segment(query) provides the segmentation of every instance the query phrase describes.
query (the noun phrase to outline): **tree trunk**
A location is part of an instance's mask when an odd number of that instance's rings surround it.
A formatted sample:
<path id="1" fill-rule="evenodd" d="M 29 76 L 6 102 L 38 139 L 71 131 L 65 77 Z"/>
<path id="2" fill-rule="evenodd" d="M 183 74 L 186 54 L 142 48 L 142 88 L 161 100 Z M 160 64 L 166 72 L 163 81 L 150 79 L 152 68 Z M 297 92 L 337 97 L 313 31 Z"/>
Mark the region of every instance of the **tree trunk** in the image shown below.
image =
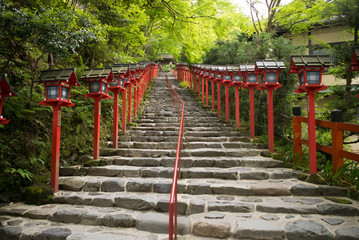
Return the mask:
<path id="1" fill-rule="evenodd" d="M 54 63 L 53 56 L 53 55 L 50 51 L 48 54 L 48 58 L 49 70 L 53 70 Z"/>
<path id="2" fill-rule="evenodd" d="M 344 106 L 342 112 L 343 120 L 345 123 L 346 119 L 346 116 L 348 111 L 350 107 L 350 91 L 351 89 L 352 77 L 350 73 L 346 75 L 346 82 L 344 95 L 343 99 L 344 97 Z"/>

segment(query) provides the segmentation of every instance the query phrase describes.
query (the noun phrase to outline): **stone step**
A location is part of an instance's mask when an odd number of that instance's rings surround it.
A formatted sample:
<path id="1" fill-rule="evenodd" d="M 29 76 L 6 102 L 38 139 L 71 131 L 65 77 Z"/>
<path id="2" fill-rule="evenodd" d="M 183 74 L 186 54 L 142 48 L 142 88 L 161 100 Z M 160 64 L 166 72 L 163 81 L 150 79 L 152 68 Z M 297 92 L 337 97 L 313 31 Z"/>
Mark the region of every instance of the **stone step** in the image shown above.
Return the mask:
<path id="1" fill-rule="evenodd" d="M 183 145 L 183 149 L 192 149 L 205 148 L 224 149 L 228 149 L 232 148 L 236 149 L 245 148 L 249 148 L 264 149 L 268 146 L 260 144 L 254 144 L 243 142 L 185 142 Z M 118 144 L 118 148 L 127 148 L 148 149 L 177 149 L 177 141 L 168 142 L 150 142 L 146 141 L 144 142 L 121 142 Z M 112 142 L 108 142 L 105 144 L 109 147 L 112 147 Z"/>
<path id="2" fill-rule="evenodd" d="M 220 195 L 211 196 L 205 195 L 196 195 L 178 194 L 178 214 L 183 215 L 191 215 L 201 213 L 217 211 L 227 213 L 255 213 L 257 212 L 275 214 L 318 214 L 332 216 L 346 216 L 357 217 L 359 214 L 359 205 L 353 201 L 346 198 L 340 198 L 352 203 L 350 204 L 339 204 L 331 201 L 323 197 L 264 197 L 251 197 Z M 108 192 L 102 192 L 94 194 L 90 192 L 71 192 L 61 191 L 54 197 L 54 202 L 60 204 L 82 205 L 109 208 L 117 207 L 123 210 L 148 211 L 168 212 L 169 207 L 169 194 L 147 193 L 132 193 L 116 192 L 112 193 Z M 2 211 L 0 208 L 0 214 L 9 214 L 6 210 Z"/>
<path id="3" fill-rule="evenodd" d="M 128 130 L 135 133 L 137 131 L 141 131 L 139 132 L 146 131 L 176 131 L 178 134 L 179 128 L 179 124 L 171 126 L 156 127 L 148 126 L 129 127 L 127 130 Z M 232 126 L 211 127 L 199 127 L 185 126 L 184 129 L 185 132 L 192 131 L 196 131 L 200 132 L 207 131 L 223 131 L 227 132 L 228 131 L 232 131 L 236 132 L 236 129 Z"/>
<path id="4" fill-rule="evenodd" d="M 283 167 L 284 165 L 283 161 L 275 160 L 270 158 L 259 156 L 254 156 L 252 157 L 219 157 L 215 158 L 207 157 L 181 157 L 181 168 L 202 167 L 230 168 L 233 167 L 253 167 L 266 168 Z M 167 157 L 161 158 L 147 158 L 125 157 L 107 156 L 109 157 L 103 157 L 99 160 L 94 161 L 92 166 L 120 165 L 137 166 L 154 166 L 173 167 L 176 159 Z"/>
<path id="5" fill-rule="evenodd" d="M 297 179 L 282 179 L 256 180 L 251 180 L 248 174 L 249 180 L 230 180 L 209 178 L 191 179 L 182 179 L 178 180 L 178 193 L 182 193 L 194 195 L 200 195 L 204 194 L 213 195 L 213 194 L 241 196 L 289 196 L 293 195 L 298 196 L 345 196 L 347 192 L 345 188 L 323 185 L 316 185 L 300 181 Z M 67 176 L 59 178 L 59 188 L 63 190 L 72 191 L 90 191 L 95 192 L 99 191 L 106 192 L 142 192 L 169 193 L 172 183 L 172 178 L 158 178 L 154 177 L 140 178 L 138 172 L 132 170 L 134 167 L 128 167 L 127 171 L 114 169 L 102 168 L 102 172 L 97 168 L 93 170 L 98 175 L 102 174 L 108 176 L 112 173 L 112 177 L 94 176 Z M 167 175 L 171 175 L 170 171 Z"/>
<path id="6" fill-rule="evenodd" d="M 184 157 L 234 157 L 257 156 L 269 151 L 266 150 L 258 149 L 247 149 L 249 148 L 237 149 L 232 148 L 230 149 L 224 149 L 204 148 L 199 149 L 186 149 L 181 151 L 181 156 Z M 104 148 L 100 150 L 100 156 L 112 156 L 135 157 L 176 157 L 176 149 L 140 149 L 128 148 L 120 149 Z"/>
<path id="7" fill-rule="evenodd" d="M 119 136 L 119 142 L 128 142 L 132 141 L 137 142 L 177 142 L 178 140 L 178 135 L 176 136 L 138 136 L 132 135 L 125 134 L 127 135 L 123 135 Z M 245 136 L 231 136 L 209 137 L 197 137 L 188 136 L 184 137 L 184 142 L 237 142 L 246 142 L 251 141 Z"/>
<path id="8" fill-rule="evenodd" d="M 180 174 L 181 178 L 204 178 L 242 180 L 257 180 L 280 179 L 298 178 L 300 172 L 289 169 L 281 168 L 253 168 L 243 167 L 221 168 L 209 167 L 211 168 L 201 167 L 194 167 L 190 168 L 182 168 Z M 60 170 L 60 176 L 78 176 L 80 172 L 81 175 L 96 176 L 105 176 L 112 177 L 116 176 L 121 177 L 129 177 L 156 178 L 154 177 L 163 178 L 172 178 L 173 174 L 173 167 L 166 167 L 158 166 L 152 167 L 144 166 L 146 167 L 134 166 L 109 165 L 103 166 L 84 167 L 80 166 L 62 167 Z"/>
<path id="9" fill-rule="evenodd" d="M 99 208 L 93 206 L 80 208 L 72 205 L 57 205 L 31 206 L 23 204 L 16 204 L 8 211 L 9 215 L 2 215 L 0 233 L 5 239 L 64 239 L 73 240 L 84 239 L 88 240 L 103 239 L 150 239 L 168 239 L 168 214 L 156 212 L 142 212 L 138 211 L 137 215 L 117 207 Z M 359 230 L 356 217 L 346 216 L 338 216 L 311 214 L 265 213 L 261 212 L 241 213 L 235 213 L 213 211 L 187 216 L 178 216 L 178 233 L 181 239 L 250 239 L 260 240 L 267 239 L 340 239 L 344 240 L 357 239 Z"/>

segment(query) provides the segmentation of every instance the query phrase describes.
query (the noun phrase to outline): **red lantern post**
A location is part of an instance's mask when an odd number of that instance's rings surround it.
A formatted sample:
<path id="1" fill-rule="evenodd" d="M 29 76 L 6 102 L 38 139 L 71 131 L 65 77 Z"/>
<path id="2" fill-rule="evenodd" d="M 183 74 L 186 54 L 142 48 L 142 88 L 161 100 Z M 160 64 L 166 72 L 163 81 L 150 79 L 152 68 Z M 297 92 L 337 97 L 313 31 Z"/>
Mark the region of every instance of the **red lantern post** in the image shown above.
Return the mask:
<path id="1" fill-rule="evenodd" d="M 299 80 L 299 88 L 294 92 L 298 93 L 302 93 L 307 92 L 308 100 L 308 123 L 309 145 L 309 161 L 310 173 L 317 173 L 316 148 L 316 138 L 315 115 L 315 93 L 328 88 L 322 84 L 322 73 L 325 68 L 332 66 L 328 55 L 322 55 L 318 56 L 314 55 L 300 55 L 298 56 L 291 56 L 291 61 L 289 73 L 297 73 Z"/>
<path id="2" fill-rule="evenodd" d="M 91 69 L 85 70 L 81 78 L 88 80 L 89 93 L 84 95 L 86 96 L 84 97 L 93 98 L 95 102 L 94 123 L 94 132 L 93 159 L 99 159 L 100 132 L 101 112 L 101 99 L 109 99 L 111 98 L 107 93 L 109 81 L 110 82 L 114 81 L 113 75 L 111 69 L 105 69 L 101 68 L 99 69 Z"/>
<path id="3" fill-rule="evenodd" d="M 115 81 L 109 83 L 109 85 L 108 90 L 114 93 L 114 103 L 113 124 L 113 148 L 117 150 L 118 144 L 118 127 L 119 109 L 118 102 L 119 94 L 121 91 L 123 98 L 124 99 L 125 99 L 122 104 L 122 132 L 126 132 L 126 118 L 125 120 L 126 112 L 126 93 L 127 91 L 125 87 L 125 81 L 124 77 L 128 69 L 129 68 L 124 65 L 118 64 L 116 64 L 112 66 L 112 70 L 114 77 Z"/>
<path id="4" fill-rule="evenodd" d="M 274 90 L 282 86 L 278 81 L 280 71 L 286 68 L 283 61 L 269 60 L 257 60 L 255 64 L 256 71 L 262 76 L 261 79 L 262 83 L 260 89 L 263 90 L 268 89 L 267 101 L 268 107 L 267 105 L 268 117 L 268 147 L 270 152 L 274 153 L 274 137 L 273 114 L 273 90 Z"/>
<path id="5" fill-rule="evenodd" d="M 236 119 L 236 128 L 239 128 L 240 124 L 239 98 L 239 87 L 241 87 L 244 83 L 245 76 L 245 72 L 240 71 L 240 70 L 239 66 L 234 66 L 232 67 L 233 71 L 233 74 L 232 83 L 235 87 L 235 105 L 236 111 L 235 109 Z"/>
<path id="6" fill-rule="evenodd" d="M 233 70 L 231 66 L 226 66 L 224 75 L 223 82 L 225 86 L 225 103 L 226 117 L 226 121 L 229 121 L 229 87 L 231 87 L 232 86 Z"/>
<path id="7" fill-rule="evenodd" d="M 240 70 L 246 73 L 246 80 L 247 80 L 243 87 L 244 88 L 249 89 L 250 101 L 250 138 L 254 140 L 255 134 L 255 124 L 254 95 L 254 89 L 259 87 L 258 80 L 258 76 L 255 70 L 255 65 L 240 65 Z"/>
<path id="8" fill-rule="evenodd" d="M 51 168 L 51 179 L 50 184 L 54 191 L 54 192 L 58 192 L 59 167 L 60 147 L 61 119 L 61 107 L 71 107 L 75 105 L 70 100 L 70 92 L 71 86 L 78 86 L 80 85 L 74 72 L 74 69 L 65 69 L 63 70 L 59 70 L 45 71 L 41 72 L 39 79 L 40 82 L 44 82 L 45 88 L 45 99 L 39 103 L 42 105 L 49 106 L 53 107 L 52 137 L 52 145 Z"/>
<path id="9" fill-rule="evenodd" d="M 0 74 L 0 124 L 8 124 L 9 120 L 5 118 L 1 115 L 2 111 L 3 103 L 6 97 L 14 97 L 18 95 L 13 91 L 11 89 L 9 84 L 6 79 L 7 74 Z"/>
<path id="10" fill-rule="evenodd" d="M 204 68 L 204 74 L 203 76 L 205 80 L 205 84 L 206 100 L 206 106 L 208 106 L 208 83 L 210 76 L 210 72 L 211 68 L 210 65 L 205 65 Z M 204 94 L 202 97 L 202 101 L 204 102 Z"/>

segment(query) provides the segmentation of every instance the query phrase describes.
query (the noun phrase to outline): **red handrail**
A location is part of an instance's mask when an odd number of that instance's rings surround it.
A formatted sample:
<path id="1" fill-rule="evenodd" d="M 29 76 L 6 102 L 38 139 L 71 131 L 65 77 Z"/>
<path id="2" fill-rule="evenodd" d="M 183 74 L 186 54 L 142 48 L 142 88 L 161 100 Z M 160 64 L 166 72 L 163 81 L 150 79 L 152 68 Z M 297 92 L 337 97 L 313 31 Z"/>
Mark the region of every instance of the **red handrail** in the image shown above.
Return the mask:
<path id="1" fill-rule="evenodd" d="M 175 161 L 173 177 L 172 182 L 171 192 L 169 204 L 169 239 L 172 240 L 173 238 L 173 233 L 177 239 L 177 181 L 180 176 L 181 149 L 183 148 L 183 143 L 184 121 L 184 104 L 180 97 L 174 89 L 166 73 L 166 82 L 167 80 L 169 90 L 171 91 L 174 103 L 179 116 L 181 116 L 177 147 L 176 157 Z M 180 104 L 182 106 L 180 109 Z"/>

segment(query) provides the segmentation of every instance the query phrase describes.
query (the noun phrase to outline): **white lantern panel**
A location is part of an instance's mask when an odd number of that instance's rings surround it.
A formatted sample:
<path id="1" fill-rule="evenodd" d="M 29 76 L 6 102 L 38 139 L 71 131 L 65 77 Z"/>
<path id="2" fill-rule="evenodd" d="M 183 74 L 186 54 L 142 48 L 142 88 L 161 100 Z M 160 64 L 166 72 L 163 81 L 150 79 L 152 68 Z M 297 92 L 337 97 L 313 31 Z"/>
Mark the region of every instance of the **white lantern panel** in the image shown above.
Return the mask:
<path id="1" fill-rule="evenodd" d="M 267 83 L 276 83 L 277 81 L 277 73 L 266 73 L 266 77 Z"/>
<path id="2" fill-rule="evenodd" d="M 60 86 L 55 85 L 57 86 L 48 86 L 46 87 L 47 93 L 47 99 L 57 99 L 58 97 L 58 87 Z"/>
<path id="3" fill-rule="evenodd" d="M 69 96 L 69 88 L 67 87 L 62 86 L 61 89 L 61 98 L 67 100 L 68 100 Z"/>
<path id="4" fill-rule="evenodd" d="M 107 84 L 106 83 L 102 83 L 102 93 L 107 93 Z"/>
<path id="5" fill-rule="evenodd" d="M 234 80 L 235 82 L 239 82 L 243 79 L 240 78 L 242 77 L 238 75 L 234 75 Z"/>
<path id="6" fill-rule="evenodd" d="M 110 82 L 110 86 L 113 87 L 119 86 L 119 77 L 116 77 L 115 80 L 115 82 Z"/>
<path id="7" fill-rule="evenodd" d="M 100 92 L 100 82 L 90 82 L 90 92 L 93 93 L 93 92 L 96 93 Z"/>
<path id="8" fill-rule="evenodd" d="M 248 75 L 248 82 L 251 83 L 256 83 L 257 81 L 257 75 L 253 74 L 252 75 Z"/>
<path id="9" fill-rule="evenodd" d="M 231 81 L 231 76 L 229 75 L 225 75 L 224 80 L 228 80 Z"/>
<path id="10" fill-rule="evenodd" d="M 307 79 L 307 83 L 310 84 L 319 84 L 320 82 L 320 71 L 307 71 L 306 73 Z"/>

